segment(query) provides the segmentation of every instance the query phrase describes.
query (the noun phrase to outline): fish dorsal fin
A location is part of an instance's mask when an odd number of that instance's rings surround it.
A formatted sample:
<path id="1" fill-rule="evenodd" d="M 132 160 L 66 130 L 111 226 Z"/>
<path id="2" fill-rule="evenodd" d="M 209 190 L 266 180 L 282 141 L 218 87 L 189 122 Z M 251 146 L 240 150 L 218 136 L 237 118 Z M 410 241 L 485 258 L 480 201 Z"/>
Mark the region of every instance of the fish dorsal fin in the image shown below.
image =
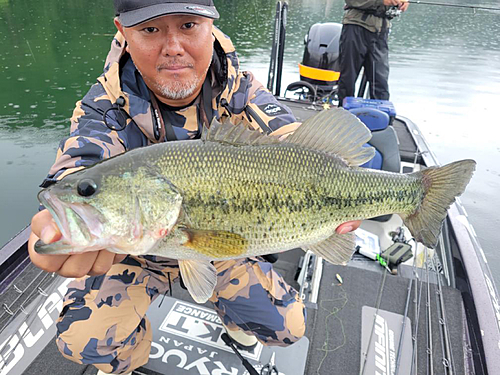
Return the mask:
<path id="1" fill-rule="evenodd" d="M 371 131 L 355 116 L 342 108 L 331 108 L 333 109 L 323 111 L 303 122 L 302 124 L 294 133 L 284 140 L 284 142 L 300 145 L 307 148 L 334 154 L 346 161 L 349 166 L 359 166 L 372 159 L 375 154 L 375 148 L 362 146 L 371 139 Z"/>
<path id="2" fill-rule="evenodd" d="M 262 145 L 279 143 L 278 138 L 269 136 L 256 130 L 252 130 L 248 128 L 241 122 L 235 125 L 227 118 L 222 124 L 214 118 L 209 128 L 204 127 L 202 133 L 201 139 L 207 141 L 225 143 L 235 145 Z"/>

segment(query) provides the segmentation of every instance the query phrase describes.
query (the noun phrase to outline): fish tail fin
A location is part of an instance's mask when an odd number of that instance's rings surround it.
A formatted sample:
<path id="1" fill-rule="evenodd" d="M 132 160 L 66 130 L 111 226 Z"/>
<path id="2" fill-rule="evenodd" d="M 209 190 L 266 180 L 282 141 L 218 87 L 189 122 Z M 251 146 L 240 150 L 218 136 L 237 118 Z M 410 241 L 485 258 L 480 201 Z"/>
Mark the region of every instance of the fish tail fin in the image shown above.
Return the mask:
<path id="1" fill-rule="evenodd" d="M 411 214 L 403 217 L 404 222 L 416 240 L 422 243 L 429 248 L 435 248 L 441 228 L 443 222 L 447 215 L 447 211 L 456 198 L 462 194 L 470 180 L 475 169 L 476 162 L 472 160 L 462 160 L 445 165 L 441 167 L 432 167 L 412 174 L 421 178 L 424 189 L 424 194 L 421 203 L 415 211 Z"/>

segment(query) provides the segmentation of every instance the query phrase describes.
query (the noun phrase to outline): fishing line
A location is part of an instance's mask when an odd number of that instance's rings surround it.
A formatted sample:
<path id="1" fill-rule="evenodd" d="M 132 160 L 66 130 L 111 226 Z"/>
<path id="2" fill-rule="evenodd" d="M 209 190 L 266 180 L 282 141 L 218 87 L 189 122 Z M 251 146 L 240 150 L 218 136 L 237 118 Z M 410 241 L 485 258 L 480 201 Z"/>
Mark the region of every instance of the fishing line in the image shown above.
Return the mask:
<path id="1" fill-rule="evenodd" d="M 28 46 L 31 53 L 31 55 L 35 63 L 36 63 L 36 59 L 34 55 L 33 50 L 32 50 L 28 40 L 26 40 Z"/>
<path id="2" fill-rule="evenodd" d="M 335 299 L 320 301 L 320 308 L 330 313 L 325 317 L 326 337 L 322 348 L 317 350 L 325 352 L 324 355 L 320 362 L 318 367 L 316 371 L 316 374 L 320 375 L 320 370 L 324 361 L 330 352 L 334 352 L 339 349 L 346 345 L 347 338 L 345 332 L 345 328 L 343 322 L 336 314 L 343 310 L 349 300 L 348 299 L 347 294 L 342 286 L 339 287 L 343 290 L 339 292 L 340 297 Z M 336 347 L 332 349 L 328 349 L 329 343 L 329 338 L 328 319 L 332 316 L 337 319 L 340 323 L 343 337 L 343 342 Z M 343 301 L 343 305 L 341 307 L 335 308 L 331 311 L 324 307 L 322 303 L 331 302 L 335 302 L 337 301 Z"/>

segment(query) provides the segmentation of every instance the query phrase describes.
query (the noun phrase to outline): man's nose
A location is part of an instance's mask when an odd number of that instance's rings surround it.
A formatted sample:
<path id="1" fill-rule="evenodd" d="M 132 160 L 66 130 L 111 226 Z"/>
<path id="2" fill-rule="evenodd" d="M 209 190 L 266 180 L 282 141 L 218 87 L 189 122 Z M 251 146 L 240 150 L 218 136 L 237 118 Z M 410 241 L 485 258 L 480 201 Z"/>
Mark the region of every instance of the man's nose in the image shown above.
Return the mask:
<path id="1" fill-rule="evenodd" d="M 182 55 L 184 50 L 182 43 L 182 39 L 178 37 L 178 36 L 174 34 L 169 34 L 171 35 L 168 35 L 164 42 L 163 47 L 163 54 L 167 56 L 175 56 Z"/>

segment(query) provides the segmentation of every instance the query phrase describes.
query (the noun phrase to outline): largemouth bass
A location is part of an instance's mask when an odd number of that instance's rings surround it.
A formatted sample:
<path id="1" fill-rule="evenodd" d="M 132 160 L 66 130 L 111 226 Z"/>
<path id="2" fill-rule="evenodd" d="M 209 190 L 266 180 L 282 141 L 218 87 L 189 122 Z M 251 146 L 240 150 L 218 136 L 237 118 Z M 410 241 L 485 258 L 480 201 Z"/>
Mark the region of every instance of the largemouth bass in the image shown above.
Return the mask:
<path id="1" fill-rule="evenodd" d="M 38 199 L 51 213 L 62 234 L 61 240 L 50 244 L 36 243 L 37 252 L 48 254 L 75 253 L 103 249 L 118 253 L 141 255 L 146 254 L 178 259 L 183 280 L 196 302 L 204 302 L 212 295 L 216 282 L 216 273 L 211 261 L 256 256 L 299 248 L 312 251 L 333 263 L 345 263 L 351 256 L 354 249 L 354 237 L 352 233 L 340 235 L 334 231 L 343 222 L 393 213 L 400 215 L 416 240 L 434 248 L 449 207 L 458 195 L 462 194 L 475 168 L 475 161 L 464 160 L 441 167 L 408 174 L 393 173 L 366 169 L 358 167 L 373 157 L 375 149 L 363 146 L 371 137 L 370 131 L 353 115 L 341 108 L 320 113 L 304 122 L 292 135 L 282 141 L 239 125 L 214 121 L 208 129 L 204 129 L 201 139 L 163 143 L 130 151 L 71 174 L 39 193 Z"/>

